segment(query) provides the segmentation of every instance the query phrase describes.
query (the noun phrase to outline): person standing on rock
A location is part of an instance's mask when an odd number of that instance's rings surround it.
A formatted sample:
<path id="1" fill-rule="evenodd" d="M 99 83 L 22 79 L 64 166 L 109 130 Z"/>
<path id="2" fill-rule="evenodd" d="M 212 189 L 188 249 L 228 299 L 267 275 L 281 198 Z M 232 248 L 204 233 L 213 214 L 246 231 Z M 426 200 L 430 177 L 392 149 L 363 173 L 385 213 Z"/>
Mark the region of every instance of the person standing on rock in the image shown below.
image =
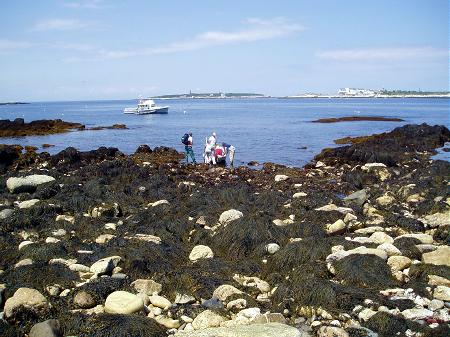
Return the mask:
<path id="1" fill-rule="evenodd" d="M 193 163 L 196 164 L 195 156 L 193 150 L 192 145 L 193 147 L 193 141 L 192 132 L 189 132 L 188 136 L 187 141 L 185 144 L 185 149 L 186 163 L 189 163 L 189 155 L 191 158 Z"/>

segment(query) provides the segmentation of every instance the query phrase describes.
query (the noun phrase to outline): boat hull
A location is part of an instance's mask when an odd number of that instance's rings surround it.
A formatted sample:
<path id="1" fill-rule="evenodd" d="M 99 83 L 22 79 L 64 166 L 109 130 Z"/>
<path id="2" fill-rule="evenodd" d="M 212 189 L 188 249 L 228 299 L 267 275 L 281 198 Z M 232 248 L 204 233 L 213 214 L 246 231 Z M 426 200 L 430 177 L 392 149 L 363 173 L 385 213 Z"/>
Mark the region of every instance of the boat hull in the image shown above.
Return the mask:
<path id="1" fill-rule="evenodd" d="M 161 108 L 141 110 L 138 110 L 135 114 L 139 115 L 156 114 L 168 114 L 168 107 L 161 107 Z"/>

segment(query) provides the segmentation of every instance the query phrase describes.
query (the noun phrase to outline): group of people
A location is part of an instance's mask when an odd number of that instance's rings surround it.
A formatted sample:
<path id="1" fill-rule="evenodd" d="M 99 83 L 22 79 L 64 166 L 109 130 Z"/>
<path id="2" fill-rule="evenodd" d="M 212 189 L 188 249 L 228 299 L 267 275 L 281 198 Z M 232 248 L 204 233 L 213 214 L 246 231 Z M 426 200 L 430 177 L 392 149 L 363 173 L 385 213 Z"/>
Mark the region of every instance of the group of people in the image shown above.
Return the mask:
<path id="1" fill-rule="evenodd" d="M 205 139 L 205 143 L 203 156 L 205 164 L 210 164 L 214 165 L 218 164 L 225 165 L 227 154 L 229 157 L 230 166 L 233 167 L 234 161 L 235 147 L 229 144 L 225 143 L 218 144 L 217 140 L 217 136 L 215 132 L 213 132 L 210 137 Z M 182 138 L 182 142 L 185 146 L 185 153 L 186 163 L 189 163 L 189 156 L 193 163 L 196 164 L 195 155 L 193 149 L 193 140 L 192 131 Z"/>

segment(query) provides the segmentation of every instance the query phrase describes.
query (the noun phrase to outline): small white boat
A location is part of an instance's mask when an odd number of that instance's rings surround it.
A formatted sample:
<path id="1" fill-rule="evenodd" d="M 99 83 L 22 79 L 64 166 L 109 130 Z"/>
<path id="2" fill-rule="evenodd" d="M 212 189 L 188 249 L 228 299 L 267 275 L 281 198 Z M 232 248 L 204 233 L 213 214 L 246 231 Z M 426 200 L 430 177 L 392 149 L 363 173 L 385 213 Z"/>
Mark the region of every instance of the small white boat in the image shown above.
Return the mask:
<path id="1" fill-rule="evenodd" d="M 125 108 L 123 112 L 126 114 L 135 114 L 139 115 L 154 114 L 167 114 L 168 112 L 168 106 L 157 106 L 153 100 L 151 99 L 140 99 L 137 107 L 127 108 Z"/>

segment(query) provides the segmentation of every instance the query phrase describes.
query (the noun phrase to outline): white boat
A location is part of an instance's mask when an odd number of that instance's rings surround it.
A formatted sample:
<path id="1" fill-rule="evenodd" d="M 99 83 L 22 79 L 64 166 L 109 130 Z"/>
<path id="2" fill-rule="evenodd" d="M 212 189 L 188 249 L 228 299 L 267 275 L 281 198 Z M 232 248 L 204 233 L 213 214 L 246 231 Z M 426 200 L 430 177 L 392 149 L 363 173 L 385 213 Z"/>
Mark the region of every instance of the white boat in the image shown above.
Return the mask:
<path id="1" fill-rule="evenodd" d="M 167 114 L 168 112 L 168 106 L 157 106 L 153 100 L 151 99 L 140 99 L 137 107 L 127 108 L 125 108 L 123 112 L 126 114 L 135 114 L 139 115 L 154 114 Z"/>

